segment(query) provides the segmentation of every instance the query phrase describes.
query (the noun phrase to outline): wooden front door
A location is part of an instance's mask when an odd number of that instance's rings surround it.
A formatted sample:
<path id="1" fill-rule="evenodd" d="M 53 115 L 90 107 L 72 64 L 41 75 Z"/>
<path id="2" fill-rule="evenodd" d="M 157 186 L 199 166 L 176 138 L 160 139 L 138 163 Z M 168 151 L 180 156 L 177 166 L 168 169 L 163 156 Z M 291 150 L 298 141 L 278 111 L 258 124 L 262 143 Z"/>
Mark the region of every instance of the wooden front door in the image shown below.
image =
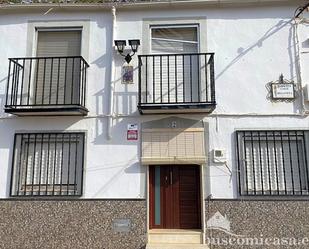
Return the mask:
<path id="1" fill-rule="evenodd" d="M 149 183 L 150 181 L 150 228 L 182 229 L 200 229 L 201 225 L 200 217 L 200 178 L 199 167 L 194 165 L 165 165 L 161 166 L 150 166 Z"/>

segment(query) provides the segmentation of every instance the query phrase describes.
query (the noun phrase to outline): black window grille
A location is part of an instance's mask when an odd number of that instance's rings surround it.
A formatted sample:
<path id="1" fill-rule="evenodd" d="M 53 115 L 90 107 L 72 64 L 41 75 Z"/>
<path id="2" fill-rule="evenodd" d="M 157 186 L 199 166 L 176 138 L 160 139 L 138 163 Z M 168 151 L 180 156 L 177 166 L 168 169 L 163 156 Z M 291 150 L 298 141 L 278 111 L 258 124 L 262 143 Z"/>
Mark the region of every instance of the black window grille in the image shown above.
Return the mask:
<path id="1" fill-rule="evenodd" d="M 308 164 L 309 152 L 308 148 L 309 138 L 309 131 L 281 131 L 276 130 L 274 131 L 236 131 L 237 141 L 238 179 L 239 194 L 242 196 L 281 196 L 309 195 L 309 176 Z"/>
<path id="2" fill-rule="evenodd" d="M 12 165 L 11 196 L 82 196 L 83 175 L 84 147 L 85 133 L 69 133 L 21 133 L 15 134 L 14 145 L 14 152 Z"/>

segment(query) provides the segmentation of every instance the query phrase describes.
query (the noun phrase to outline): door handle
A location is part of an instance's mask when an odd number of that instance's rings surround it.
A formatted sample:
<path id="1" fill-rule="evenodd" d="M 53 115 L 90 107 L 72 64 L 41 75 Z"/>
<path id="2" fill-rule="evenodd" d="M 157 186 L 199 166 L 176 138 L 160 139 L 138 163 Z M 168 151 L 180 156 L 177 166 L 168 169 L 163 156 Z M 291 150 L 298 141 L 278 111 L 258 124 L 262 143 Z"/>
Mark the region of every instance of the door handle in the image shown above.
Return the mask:
<path id="1" fill-rule="evenodd" d="M 170 185 L 174 184 L 173 183 L 173 175 L 171 170 L 170 172 Z"/>

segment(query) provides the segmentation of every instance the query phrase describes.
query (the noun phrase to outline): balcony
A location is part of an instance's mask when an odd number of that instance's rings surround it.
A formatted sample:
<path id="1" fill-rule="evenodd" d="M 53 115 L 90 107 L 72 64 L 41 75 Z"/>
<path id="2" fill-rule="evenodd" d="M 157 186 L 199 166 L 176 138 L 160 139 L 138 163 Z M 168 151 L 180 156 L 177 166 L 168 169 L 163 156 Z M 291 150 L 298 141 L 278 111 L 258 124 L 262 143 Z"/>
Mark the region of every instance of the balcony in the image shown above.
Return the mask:
<path id="1" fill-rule="evenodd" d="M 88 111 L 85 106 L 87 69 L 90 65 L 80 56 L 73 56 L 69 57 L 43 57 L 21 58 L 10 58 L 9 63 L 8 82 L 6 92 L 5 112 L 20 116 L 33 115 L 41 116 L 50 115 L 56 116 L 65 115 L 87 115 Z"/>
<path id="2" fill-rule="evenodd" d="M 190 113 L 210 113 L 216 108 L 215 93 L 214 64 L 214 53 L 195 53 L 193 54 L 166 54 L 144 55 L 139 55 L 139 84 L 138 109 L 141 114 Z"/>

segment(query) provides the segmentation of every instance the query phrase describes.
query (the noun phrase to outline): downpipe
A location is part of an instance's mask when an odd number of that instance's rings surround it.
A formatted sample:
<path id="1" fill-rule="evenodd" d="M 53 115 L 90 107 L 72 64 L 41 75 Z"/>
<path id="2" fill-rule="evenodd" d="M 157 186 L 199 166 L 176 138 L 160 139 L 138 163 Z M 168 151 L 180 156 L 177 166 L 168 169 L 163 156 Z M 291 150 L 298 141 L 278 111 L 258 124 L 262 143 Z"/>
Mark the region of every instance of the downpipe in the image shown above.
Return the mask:
<path id="1" fill-rule="evenodd" d="M 111 53 L 111 64 L 110 93 L 110 101 L 108 118 L 107 131 L 107 139 L 110 140 L 112 139 L 112 131 L 114 116 L 114 97 L 115 83 L 115 79 L 116 71 L 115 73 L 116 68 L 115 63 L 114 49 L 113 44 L 116 31 L 116 9 L 114 5 L 111 10 L 112 18 L 112 25 L 111 48 L 112 46 Z"/>

